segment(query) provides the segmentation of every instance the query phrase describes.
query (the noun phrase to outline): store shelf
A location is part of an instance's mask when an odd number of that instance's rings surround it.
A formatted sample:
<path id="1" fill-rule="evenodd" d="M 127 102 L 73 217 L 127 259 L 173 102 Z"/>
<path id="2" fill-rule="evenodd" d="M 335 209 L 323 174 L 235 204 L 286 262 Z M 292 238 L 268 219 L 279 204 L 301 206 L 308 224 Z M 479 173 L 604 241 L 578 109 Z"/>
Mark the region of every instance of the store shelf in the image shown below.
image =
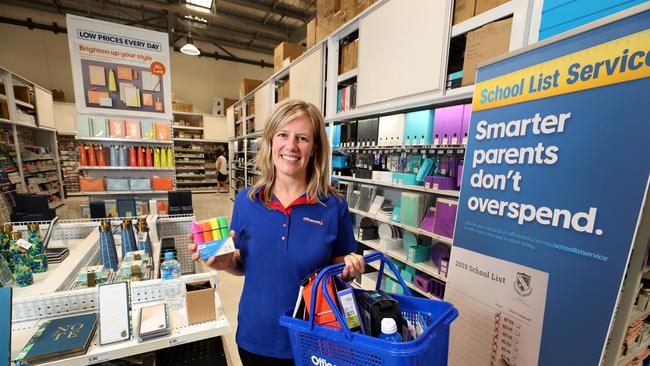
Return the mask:
<path id="1" fill-rule="evenodd" d="M 470 31 L 483 26 L 491 22 L 504 18 L 513 14 L 514 10 L 514 4 L 515 0 L 511 0 L 511 1 L 496 7 L 462 22 L 452 26 L 451 37 L 455 37 L 466 33 Z"/>
<path id="2" fill-rule="evenodd" d="M 616 365 L 618 366 L 622 366 L 626 365 L 631 361 L 643 351 L 650 346 L 650 336 L 649 339 L 648 339 L 643 342 L 637 347 L 629 351 L 627 355 L 622 357 L 617 360 Z"/>
<path id="3" fill-rule="evenodd" d="M 204 158 L 206 154 L 197 152 L 197 153 L 193 155 L 181 154 L 174 154 L 175 158 Z M 174 150 L 177 151 L 179 150 Z"/>
<path id="4" fill-rule="evenodd" d="M 204 116 L 204 114 L 191 112 L 173 111 L 172 110 L 172 114 L 177 115 L 195 116 Z"/>
<path id="5" fill-rule="evenodd" d="M 429 237 L 435 240 L 449 245 L 453 245 L 453 239 L 438 235 L 420 228 L 413 227 L 389 220 L 389 218 L 381 217 L 376 215 L 372 215 L 364 211 L 359 210 L 351 208 L 350 207 L 349 211 L 356 214 L 373 219 L 377 221 L 389 224 L 398 227 L 402 228 L 410 232 Z"/>
<path id="6" fill-rule="evenodd" d="M 643 312 L 636 310 L 634 310 L 630 315 L 628 319 L 628 324 L 631 324 L 639 320 L 643 320 L 644 319 L 650 315 L 650 310 L 643 311 Z"/>
<path id="7" fill-rule="evenodd" d="M 26 159 L 22 159 L 22 156 L 21 159 L 23 163 L 38 161 L 44 161 L 53 160 L 56 158 L 52 157 L 44 157 L 38 158 Z"/>
<path id="8" fill-rule="evenodd" d="M 203 150 L 186 149 L 178 148 L 174 148 L 175 153 L 176 152 L 185 153 L 203 153 Z"/>
<path id="9" fill-rule="evenodd" d="M 173 141 L 176 142 L 200 143 L 226 143 L 229 141 L 227 140 L 204 139 L 192 139 L 178 138 L 174 138 Z"/>
<path id="10" fill-rule="evenodd" d="M 98 170 L 121 171 L 172 171 L 175 169 L 172 167 L 133 167 L 111 166 L 78 166 L 79 170 Z"/>
<path id="11" fill-rule="evenodd" d="M 35 109 L 34 105 L 29 103 L 24 102 L 20 100 L 14 98 L 15 104 L 20 106 L 32 109 Z"/>
<path id="12" fill-rule="evenodd" d="M 169 145 L 173 144 L 173 140 L 158 140 L 136 139 L 117 138 L 101 137 L 82 137 L 76 136 L 75 139 L 79 141 L 92 142 L 107 142 L 111 143 L 118 142 L 125 142 L 145 144 L 150 144 Z"/>
<path id="13" fill-rule="evenodd" d="M 245 119 L 248 120 L 254 119 L 255 118 L 255 114 L 252 114 L 248 116 L 247 115 Z"/>
<path id="14" fill-rule="evenodd" d="M 347 176 L 332 175 L 332 179 L 336 179 L 344 181 L 348 181 L 381 186 L 389 187 L 402 190 L 411 191 L 421 192 L 440 195 L 454 197 L 459 197 L 460 192 L 453 190 L 441 190 L 429 189 L 422 186 L 405 185 L 368 179 L 355 178 Z"/>
<path id="15" fill-rule="evenodd" d="M 53 182 L 58 181 L 58 177 L 53 177 L 49 178 L 45 178 L 47 179 L 39 178 L 26 178 L 28 179 L 28 183 L 32 183 L 41 184 Z"/>
<path id="16" fill-rule="evenodd" d="M 189 187 L 185 188 L 178 188 L 175 190 L 180 191 L 190 191 L 193 193 L 215 193 L 218 191 L 215 189 L 209 188 L 203 189 L 192 187 Z"/>
<path id="17" fill-rule="evenodd" d="M 254 132 L 256 133 L 252 133 L 240 136 L 235 137 L 230 140 L 238 140 L 254 138 L 258 138 L 262 136 L 262 132 Z"/>
<path id="18" fill-rule="evenodd" d="M 199 131 L 203 131 L 203 127 L 184 126 L 176 125 L 172 125 L 173 129 L 178 130 L 182 130 Z"/>
<path id="19" fill-rule="evenodd" d="M 188 171 L 205 170 L 205 168 L 201 166 L 196 166 L 198 167 L 176 167 L 177 172 L 178 171 L 182 171 L 184 170 Z"/>
<path id="20" fill-rule="evenodd" d="M 404 281 L 404 282 L 409 289 L 418 293 L 430 299 L 435 300 L 443 300 L 436 297 L 431 294 L 424 291 L 418 288 L 412 284 L 407 282 L 408 281 Z M 384 271 L 384 275 L 386 275 L 392 278 L 397 281 L 397 279 L 390 269 L 385 266 Z M 378 263 L 374 262 L 368 265 L 374 268 L 374 269 L 379 270 L 380 265 Z"/>
<path id="21" fill-rule="evenodd" d="M 382 249 L 379 243 L 379 240 L 363 240 L 359 239 L 357 235 L 355 235 L 356 240 L 361 243 L 373 249 L 381 252 L 388 256 L 393 258 L 414 268 L 435 278 L 445 282 L 447 281 L 446 276 L 438 273 L 438 269 L 431 261 L 419 263 L 414 263 L 406 259 L 406 252 L 403 248 L 396 250 L 386 250 Z"/>
<path id="22" fill-rule="evenodd" d="M 204 181 L 178 181 L 177 179 L 176 184 L 179 185 L 216 185 L 217 181 L 218 180 Z"/>
<path id="23" fill-rule="evenodd" d="M 0 122 L 9 123 L 13 123 L 11 120 L 3 118 L 0 118 Z"/>
<path id="24" fill-rule="evenodd" d="M 80 194 L 73 194 L 75 195 L 128 195 L 134 195 L 157 194 L 165 194 L 168 192 L 164 190 L 156 191 L 133 191 L 130 190 L 126 191 L 85 191 L 79 192 Z"/>
<path id="25" fill-rule="evenodd" d="M 386 146 L 376 146 L 354 147 L 339 147 L 339 151 L 343 153 L 348 152 L 359 152 L 363 151 L 384 152 L 399 152 L 403 151 L 408 152 L 416 152 L 437 151 L 441 151 L 448 150 L 448 153 L 453 153 L 455 149 L 458 152 L 464 152 L 466 145 L 460 144 L 450 145 L 452 144 L 442 145 L 435 145 L 408 145 Z"/>
<path id="26" fill-rule="evenodd" d="M 358 76 L 358 68 L 356 68 L 339 75 L 338 76 L 337 80 L 339 84 L 350 79 L 354 78 Z"/>
<path id="27" fill-rule="evenodd" d="M 204 164 L 205 162 L 205 160 L 175 160 L 175 163 L 178 164 Z"/>

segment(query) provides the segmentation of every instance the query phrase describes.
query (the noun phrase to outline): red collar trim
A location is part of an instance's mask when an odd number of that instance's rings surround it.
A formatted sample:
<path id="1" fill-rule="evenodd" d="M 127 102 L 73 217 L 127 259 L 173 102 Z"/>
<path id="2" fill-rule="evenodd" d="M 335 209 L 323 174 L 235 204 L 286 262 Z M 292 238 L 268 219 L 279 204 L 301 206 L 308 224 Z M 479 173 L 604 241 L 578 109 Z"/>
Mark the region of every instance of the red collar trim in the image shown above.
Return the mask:
<path id="1" fill-rule="evenodd" d="M 279 202 L 275 196 L 272 196 L 270 204 L 271 208 L 281 212 L 288 216 L 290 216 L 293 207 L 301 205 L 316 204 L 317 200 L 314 198 L 309 198 L 304 194 L 299 197 L 286 207 L 283 206 L 281 202 Z M 263 187 L 259 192 L 259 198 L 261 202 L 263 199 L 264 189 Z"/>

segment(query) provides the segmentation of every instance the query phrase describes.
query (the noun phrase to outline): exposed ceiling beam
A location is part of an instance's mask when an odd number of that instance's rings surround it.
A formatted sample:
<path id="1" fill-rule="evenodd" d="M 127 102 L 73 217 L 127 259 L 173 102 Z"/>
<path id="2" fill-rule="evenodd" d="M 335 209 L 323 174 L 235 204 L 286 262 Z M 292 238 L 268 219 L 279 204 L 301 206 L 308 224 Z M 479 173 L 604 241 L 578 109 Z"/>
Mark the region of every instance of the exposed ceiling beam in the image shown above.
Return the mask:
<path id="1" fill-rule="evenodd" d="M 134 25 L 138 25 L 143 24 L 141 25 L 147 24 L 153 21 L 167 18 L 167 14 L 163 13 L 163 14 L 137 20 L 135 20 L 125 23 L 126 25 L 130 25 L 130 26 Z"/>
<path id="2" fill-rule="evenodd" d="M 281 30 L 285 35 L 285 39 L 289 34 L 292 30 L 298 27 L 297 25 L 283 23 L 283 22 L 275 19 L 272 13 L 266 12 L 265 13 L 264 17 L 260 18 L 260 16 L 253 15 L 248 12 L 241 11 L 236 8 L 231 8 L 220 6 L 217 11 L 220 14 L 239 19 L 244 19 L 266 27 L 270 27 Z M 284 17 L 280 15 L 281 18 Z"/>
<path id="3" fill-rule="evenodd" d="M 216 60 L 234 61 L 235 62 L 247 64 L 254 65 L 262 67 L 268 67 L 270 68 L 274 66 L 268 63 L 263 60 L 258 60 L 260 61 L 255 60 L 245 59 L 237 57 L 233 57 L 225 55 L 221 55 L 216 53 L 210 53 L 200 50 L 201 54 L 197 57 L 210 57 Z M 180 52 L 180 48 L 174 47 L 174 51 Z"/>
<path id="4" fill-rule="evenodd" d="M 245 0 L 221 0 L 218 2 L 222 3 L 236 5 L 246 8 L 259 10 L 277 14 L 281 15 L 295 19 L 305 22 L 311 17 L 311 14 L 290 9 L 285 8 L 273 7 L 262 4 L 258 2 L 251 1 Z"/>
<path id="5" fill-rule="evenodd" d="M 166 10 L 169 12 L 174 12 L 180 14 L 189 14 L 198 17 L 206 18 L 210 22 L 227 26 L 244 29 L 252 31 L 257 31 L 278 37 L 287 38 L 288 32 L 280 27 L 264 26 L 258 23 L 247 21 L 243 21 L 235 17 L 218 14 L 205 13 L 193 10 L 186 7 L 173 4 L 165 4 L 150 0 L 141 0 L 142 4 L 153 9 Z"/>

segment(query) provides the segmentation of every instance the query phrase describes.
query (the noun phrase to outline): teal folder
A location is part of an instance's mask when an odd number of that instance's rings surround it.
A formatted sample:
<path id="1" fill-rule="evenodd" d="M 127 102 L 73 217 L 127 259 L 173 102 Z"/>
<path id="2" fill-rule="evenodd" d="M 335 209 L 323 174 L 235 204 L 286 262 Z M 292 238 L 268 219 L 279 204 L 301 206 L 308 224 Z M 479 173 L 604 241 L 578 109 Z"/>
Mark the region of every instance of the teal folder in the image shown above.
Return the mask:
<path id="1" fill-rule="evenodd" d="M 97 117 L 97 116 L 91 118 L 92 124 L 92 133 L 93 137 L 108 137 L 108 126 L 107 119 L 104 117 Z"/>
<path id="2" fill-rule="evenodd" d="M 48 320 L 44 322 L 17 356 L 15 360 L 19 365 L 52 361 L 85 354 L 89 346 L 95 331 L 98 317 L 95 313 Z"/>
<path id="3" fill-rule="evenodd" d="M 92 137 L 90 119 L 88 116 L 83 115 L 79 115 L 75 117 L 75 121 L 76 135 L 78 137 Z"/>
<path id="4" fill-rule="evenodd" d="M 400 212 L 401 216 L 401 222 L 402 224 L 414 227 L 419 227 L 419 225 L 422 220 L 421 216 L 423 200 L 422 195 L 416 193 L 402 192 L 401 195 L 401 208 Z"/>

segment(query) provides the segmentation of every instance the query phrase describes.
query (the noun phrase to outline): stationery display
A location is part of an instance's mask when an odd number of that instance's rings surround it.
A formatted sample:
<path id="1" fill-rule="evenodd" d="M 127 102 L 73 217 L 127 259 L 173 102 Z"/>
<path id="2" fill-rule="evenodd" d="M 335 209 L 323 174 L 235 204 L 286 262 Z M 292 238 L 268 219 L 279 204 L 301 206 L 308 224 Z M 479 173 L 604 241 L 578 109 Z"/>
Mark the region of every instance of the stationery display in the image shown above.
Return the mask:
<path id="1" fill-rule="evenodd" d="M 131 333 L 129 303 L 129 292 L 127 282 L 118 282 L 110 284 L 103 284 L 98 287 L 98 307 L 100 316 L 99 325 L 100 338 L 99 343 L 103 345 L 126 340 L 131 339 Z"/>
<path id="2" fill-rule="evenodd" d="M 143 307 L 139 310 L 138 335 L 140 343 L 141 342 L 168 335 L 171 333 L 168 316 L 167 305 L 163 303 L 164 304 L 160 304 Z"/>
<path id="3" fill-rule="evenodd" d="M 145 146 L 112 146 L 105 148 L 101 145 L 97 145 L 96 149 L 92 144 L 88 145 L 80 144 L 78 148 L 79 156 L 80 168 L 93 166 L 132 167 L 153 167 L 174 168 L 173 148 L 155 148 L 158 154 L 154 153 L 153 148 Z M 161 159 L 164 154 L 164 160 Z"/>

